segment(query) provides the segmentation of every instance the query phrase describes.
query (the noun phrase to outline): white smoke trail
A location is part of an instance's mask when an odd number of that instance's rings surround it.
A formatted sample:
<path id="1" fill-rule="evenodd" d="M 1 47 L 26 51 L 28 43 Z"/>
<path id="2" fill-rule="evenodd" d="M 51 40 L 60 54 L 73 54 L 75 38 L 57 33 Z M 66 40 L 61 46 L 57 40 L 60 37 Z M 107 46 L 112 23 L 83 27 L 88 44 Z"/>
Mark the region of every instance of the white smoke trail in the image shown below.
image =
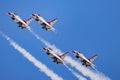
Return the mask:
<path id="1" fill-rule="evenodd" d="M 74 75 L 80 80 L 88 80 L 74 71 L 69 67 L 65 64 L 63 63 L 66 68 L 70 71 L 71 71 L 73 75 Z"/>
<path id="2" fill-rule="evenodd" d="M 107 77 L 103 74 L 99 72 L 95 72 L 92 70 L 90 70 L 90 69 L 83 66 L 78 62 L 73 59 L 69 56 L 67 56 L 63 59 L 73 67 L 77 69 L 79 71 L 84 75 L 90 77 L 91 80 L 109 80 L 111 79 Z"/>
<path id="3" fill-rule="evenodd" d="M 98 72 L 94 72 L 94 71 L 87 68 L 83 66 L 79 63 L 73 59 L 69 56 L 66 56 L 65 59 L 65 61 L 71 65 L 71 66 L 75 68 L 84 75 L 90 77 L 90 79 L 95 80 L 110 80 L 110 78 L 106 76 L 102 73 Z M 54 52 L 59 53 L 64 53 L 54 45 L 52 45 L 47 41 L 40 37 L 35 33 L 31 30 L 30 31 L 34 36 L 48 47 L 52 48 L 54 51 Z"/>
<path id="4" fill-rule="evenodd" d="M 52 48 L 53 49 L 55 53 L 62 53 L 61 50 L 58 49 L 54 46 L 56 45 L 51 45 L 50 43 L 46 41 L 42 38 L 40 37 L 35 33 L 31 30 L 29 30 L 34 36 L 48 47 Z M 85 78 L 75 72 L 66 65 L 64 64 L 67 69 L 72 72 L 74 76 L 75 76 L 80 80 L 87 80 Z"/>
<path id="5" fill-rule="evenodd" d="M 16 43 L 6 35 L 0 32 L 5 39 L 6 37 L 6 40 L 10 42 L 10 45 L 16 49 L 18 51 L 27 59 L 31 62 L 38 68 L 40 69 L 40 71 L 44 72 L 47 76 L 51 78 L 51 80 L 63 80 L 63 78 L 59 76 L 51 70 L 44 64 L 39 61 L 35 58 L 27 51 Z"/>
<path id="6" fill-rule="evenodd" d="M 60 49 L 57 49 L 55 45 L 52 45 L 41 37 L 39 36 L 34 32 L 30 29 L 28 29 L 34 36 L 46 46 L 53 49 L 55 53 L 60 53 L 61 54 L 62 53 Z"/>

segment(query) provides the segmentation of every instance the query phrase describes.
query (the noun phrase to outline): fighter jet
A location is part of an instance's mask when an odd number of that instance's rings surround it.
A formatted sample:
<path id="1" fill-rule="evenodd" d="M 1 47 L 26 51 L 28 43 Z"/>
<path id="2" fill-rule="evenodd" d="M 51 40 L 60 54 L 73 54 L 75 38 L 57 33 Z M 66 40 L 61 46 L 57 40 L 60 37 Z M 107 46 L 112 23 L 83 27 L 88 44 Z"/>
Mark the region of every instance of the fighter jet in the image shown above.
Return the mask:
<path id="1" fill-rule="evenodd" d="M 91 66 L 95 66 L 95 65 L 91 63 L 97 58 L 97 55 L 92 56 L 91 58 L 87 58 L 79 51 L 74 50 L 71 52 L 73 52 L 77 59 L 81 61 L 83 66 L 84 64 L 86 67 Z"/>
<path id="2" fill-rule="evenodd" d="M 54 30 L 56 29 L 52 27 L 56 22 L 58 19 L 56 18 L 50 21 L 45 21 L 47 20 L 43 19 L 43 17 L 38 14 L 32 14 L 32 15 L 37 22 L 42 25 L 42 29 L 49 30 L 55 31 Z"/>
<path id="3" fill-rule="evenodd" d="M 8 14 L 11 18 L 11 19 L 19 25 L 17 26 L 23 28 L 21 29 L 25 28 L 29 28 L 28 24 L 33 20 L 33 17 L 30 18 L 26 20 L 22 20 L 17 14 L 12 12 L 8 12 Z"/>
<path id="4" fill-rule="evenodd" d="M 57 64 L 61 63 L 62 65 L 64 61 L 63 62 L 64 57 L 69 53 L 67 51 L 66 53 L 59 55 L 60 54 L 55 54 L 53 50 L 50 48 L 43 48 L 43 49 L 46 53 L 46 54 L 54 60 L 52 61 L 57 63 Z"/>

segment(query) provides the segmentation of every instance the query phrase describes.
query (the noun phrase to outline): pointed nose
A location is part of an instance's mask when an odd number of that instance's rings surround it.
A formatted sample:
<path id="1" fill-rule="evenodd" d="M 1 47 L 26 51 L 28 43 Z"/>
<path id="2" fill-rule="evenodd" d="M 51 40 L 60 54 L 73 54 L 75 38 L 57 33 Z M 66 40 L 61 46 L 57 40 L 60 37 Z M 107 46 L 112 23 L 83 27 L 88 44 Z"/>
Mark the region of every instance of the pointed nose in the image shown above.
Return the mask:
<path id="1" fill-rule="evenodd" d="M 43 50 L 46 50 L 46 48 L 43 48 Z"/>
<path id="2" fill-rule="evenodd" d="M 35 16 L 35 14 L 32 14 L 32 16 Z"/>
<path id="3" fill-rule="evenodd" d="M 10 12 L 8 12 L 8 15 L 12 15 L 12 13 Z"/>
<path id="4" fill-rule="evenodd" d="M 75 50 L 71 51 L 74 53 L 75 53 Z"/>

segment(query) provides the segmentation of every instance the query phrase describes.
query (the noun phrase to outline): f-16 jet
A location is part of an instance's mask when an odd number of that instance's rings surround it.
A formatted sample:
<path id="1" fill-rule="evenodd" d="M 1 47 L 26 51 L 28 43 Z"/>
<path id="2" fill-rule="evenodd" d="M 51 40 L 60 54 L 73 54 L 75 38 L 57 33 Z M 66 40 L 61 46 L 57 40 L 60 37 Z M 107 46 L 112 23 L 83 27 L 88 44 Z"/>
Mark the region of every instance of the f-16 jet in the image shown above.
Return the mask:
<path id="1" fill-rule="evenodd" d="M 95 66 L 95 65 L 91 63 L 97 58 L 97 55 L 95 55 L 89 58 L 87 58 L 79 51 L 74 50 L 72 51 L 73 53 L 76 57 L 76 58 L 82 62 L 82 65 L 85 65 L 86 67 L 91 66 Z"/>
<path id="2" fill-rule="evenodd" d="M 43 48 L 43 49 L 47 54 L 47 55 L 53 59 L 53 62 L 56 62 L 58 65 L 59 63 L 63 64 L 65 62 L 63 61 L 64 57 L 69 53 L 67 52 L 65 53 L 60 55 L 58 54 L 54 54 L 56 53 L 52 50 L 54 49 L 48 48 Z"/>
<path id="3" fill-rule="evenodd" d="M 11 18 L 11 19 L 19 25 L 17 26 L 23 28 L 21 29 L 25 28 L 29 28 L 28 24 L 33 20 L 33 17 L 30 18 L 26 20 L 22 20 L 17 14 L 12 12 L 8 12 L 8 14 Z"/>
<path id="4" fill-rule="evenodd" d="M 43 17 L 38 14 L 32 14 L 32 15 L 37 22 L 42 25 L 42 29 L 49 30 L 55 31 L 54 30 L 56 29 L 54 28 L 53 27 L 53 26 L 56 22 L 58 19 L 56 18 L 50 21 L 46 21 Z"/>

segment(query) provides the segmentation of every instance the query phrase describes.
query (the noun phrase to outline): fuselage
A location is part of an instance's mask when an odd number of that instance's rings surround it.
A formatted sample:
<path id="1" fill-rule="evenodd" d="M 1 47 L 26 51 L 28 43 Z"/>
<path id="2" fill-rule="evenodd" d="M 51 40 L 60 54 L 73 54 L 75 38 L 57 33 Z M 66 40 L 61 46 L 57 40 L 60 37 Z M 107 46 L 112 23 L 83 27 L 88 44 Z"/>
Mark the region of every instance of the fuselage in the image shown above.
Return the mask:
<path id="1" fill-rule="evenodd" d="M 57 55 L 49 48 L 43 48 L 43 49 L 46 53 L 46 54 L 54 60 L 52 61 L 58 63 L 56 64 L 61 63 L 62 65 L 63 61 L 58 55 Z"/>
<path id="2" fill-rule="evenodd" d="M 50 30 L 54 30 L 54 29 L 48 22 L 43 19 L 44 18 L 37 14 L 32 14 L 32 15 L 39 24 L 41 24 L 43 29 Z"/>
<path id="3" fill-rule="evenodd" d="M 8 12 L 8 14 L 12 19 L 12 20 L 18 24 L 20 26 L 18 27 L 24 28 L 28 28 L 29 27 L 19 16 L 14 13 L 10 12 Z"/>
<path id="4" fill-rule="evenodd" d="M 72 51 L 76 57 L 77 59 L 78 57 L 78 61 L 79 59 L 82 63 L 82 65 L 91 66 L 92 64 L 83 54 L 77 51 Z"/>

